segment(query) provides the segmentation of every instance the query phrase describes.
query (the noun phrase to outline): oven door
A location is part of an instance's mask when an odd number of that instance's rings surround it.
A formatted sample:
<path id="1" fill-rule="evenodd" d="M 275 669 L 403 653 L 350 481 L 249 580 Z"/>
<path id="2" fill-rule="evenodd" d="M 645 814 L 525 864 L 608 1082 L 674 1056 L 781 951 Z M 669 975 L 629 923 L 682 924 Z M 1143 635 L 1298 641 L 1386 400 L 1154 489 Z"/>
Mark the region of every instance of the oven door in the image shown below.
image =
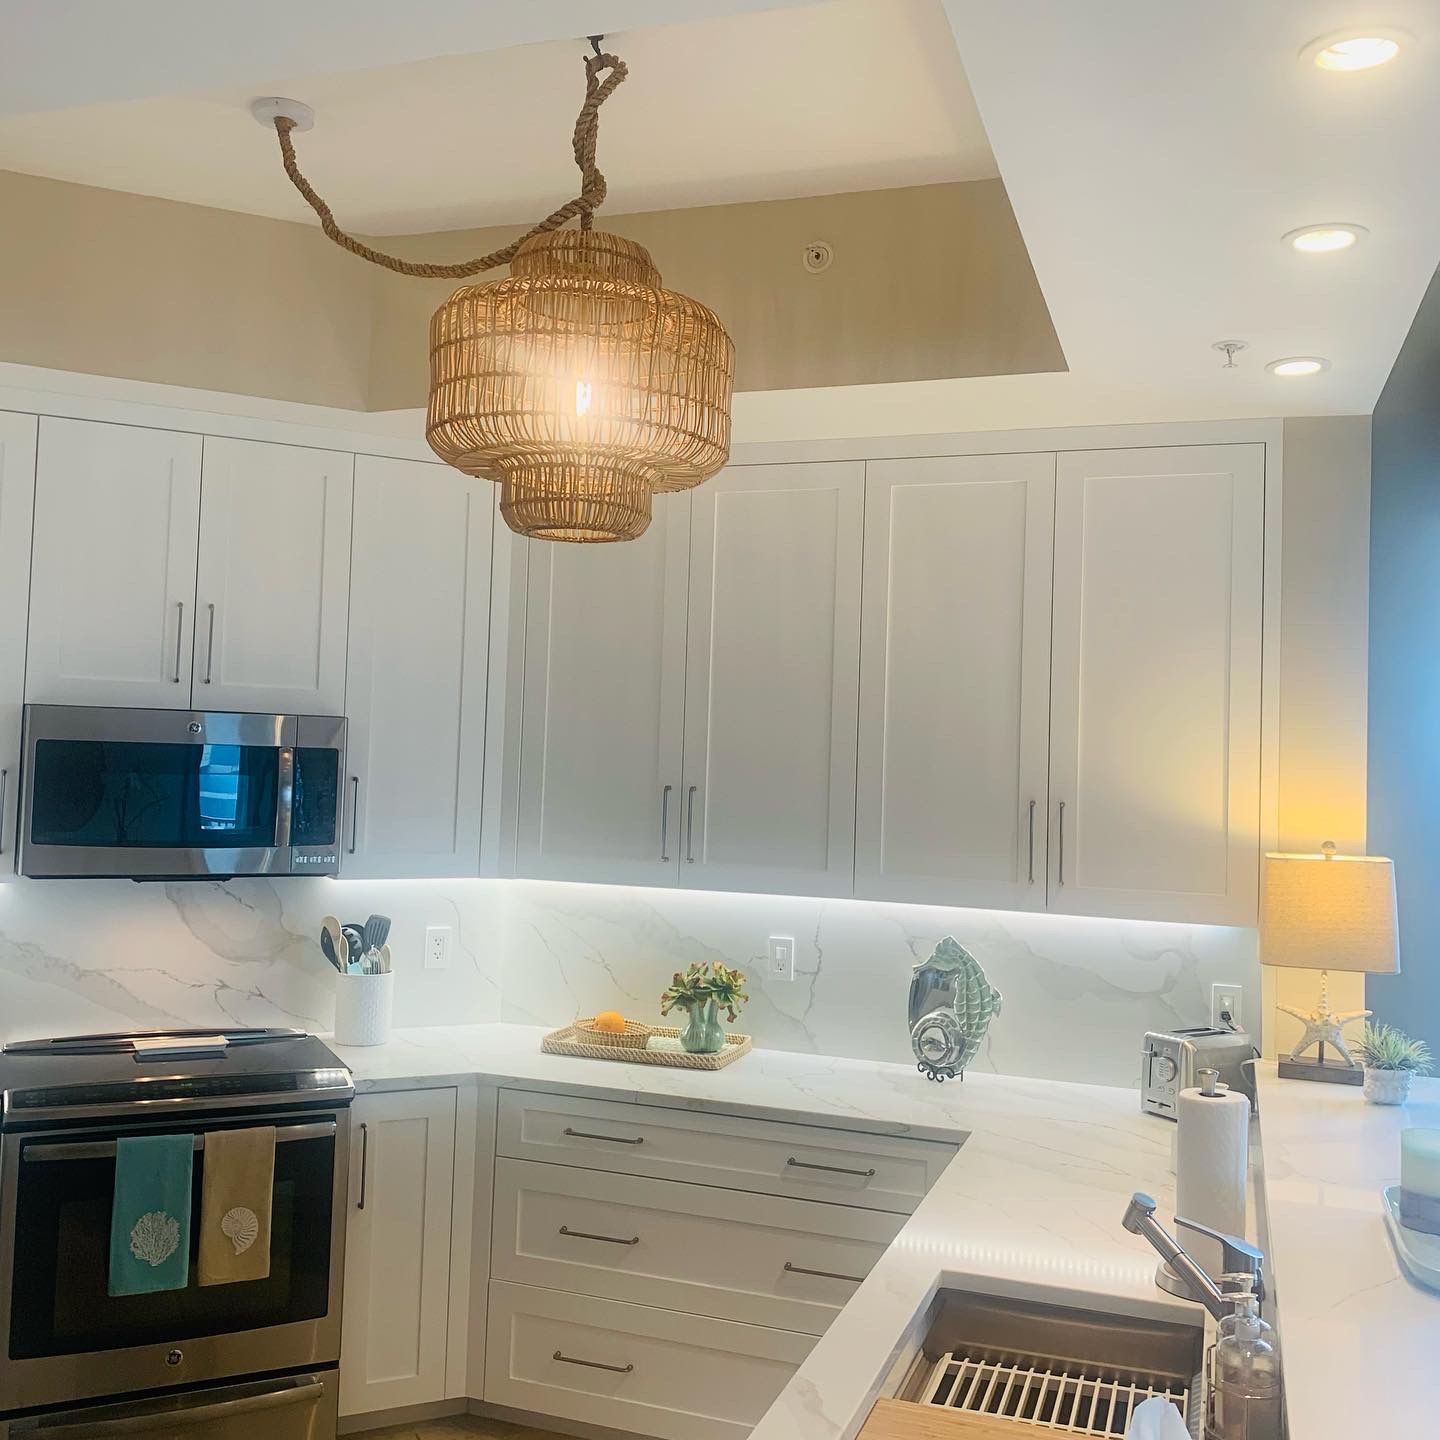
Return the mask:
<path id="1" fill-rule="evenodd" d="M 161 1122 L 5 1134 L 0 1137 L 0 1321 L 4 1327 L 6 1359 L 0 1366 L 0 1412 L 338 1361 L 346 1188 L 348 1181 L 348 1109 L 329 1110 L 252 1113 L 191 1123 Z M 178 1132 L 195 1134 L 189 1278 L 183 1290 L 115 1297 L 108 1295 L 109 1245 L 117 1136 Z M 258 1124 L 276 1125 L 270 1276 L 262 1280 L 201 1287 L 195 1282 L 206 1132 Z"/>
<path id="2" fill-rule="evenodd" d="M 288 872 L 296 720 L 294 716 L 33 705 L 24 707 L 19 873 L 34 877 L 198 877 Z"/>
<path id="3" fill-rule="evenodd" d="M 337 1422 L 336 1372 L 332 1370 L 115 1404 L 89 1407 L 0 1422 L 0 1440 L 120 1440 L 131 1436 L 151 1440 L 252 1440 L 259 1434 L 267 1440 L 334 1440 Z"/>

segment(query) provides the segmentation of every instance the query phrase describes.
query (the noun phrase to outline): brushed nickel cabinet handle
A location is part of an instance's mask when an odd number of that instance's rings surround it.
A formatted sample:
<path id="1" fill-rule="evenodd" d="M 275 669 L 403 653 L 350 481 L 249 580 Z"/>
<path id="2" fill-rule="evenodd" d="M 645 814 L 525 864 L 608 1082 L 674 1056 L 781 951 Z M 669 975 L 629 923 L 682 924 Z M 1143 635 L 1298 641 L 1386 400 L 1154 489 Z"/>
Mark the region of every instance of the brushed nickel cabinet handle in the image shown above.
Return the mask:
<path id="1" fill-rule="evenodd" d="M 358 797 L 360 785 L 360 780 L 357 774 L 351 777 L 352 794 L 351 813 L 351 829 L 348 853 L 352 855 L 356 853 L 358 838 Z"/>
<path id="2" fill-rule="evenodd" d="M 179 684 L 181 680 L 182 648 L 183 636 L 183 619 L 184 605 L 183 601 L 176 601 L 177 616 L 176 640 L 174 669 L 172 676 L 172 683 Z"/>
<path id="3" fill-rule="evenodd" d="M 558 1234 L 573 1238 L 579 1238 L 624 1246 L 633 1246 L 641 1243 L 638 1235 L 632 1238 L 615 1237 L 591 1232 L 574 1231 L 562 1224 L 559 1228 Z"/>
<path id="4" fill-rule="evenodd" d="M 1057 885 L 1063 887 L 1065 883 L 1065 820 L 1066 802 L 1060 800 L 1058 810 L 1058 854 Z"/>
<path id="5" fill-rule="evenodd" d="M 213 656 L 213 650 L 216 606 L 212 603 L 207 604 L 208 618 L 207 653 L 206 668 L 202 683 L 208 685 L 212 683 Z"/>
<path id="6" fill-rule="evenodd" d="M 850 1282 L 856 1284 L 862 1283 L 865 1277 L 810 1268 L 796 1265 L 786 1260 L 783 1267 L 786 1272 Z"/>
<path id="7" fill-rule="evenodd" d="M 686 837 L 686 863 L 694 863 L 693 847 L 694 805 L 697 786 L 692 784 L 688 789 L 687 802 Z"/>
<path id="8" fill-rule="evenodd" d="M 357 1210 L 365 1210 L 368 1168 L 368 1124 L 362 1121 L 359 1125 L 361 1140 L 361 1165 L 360 1188 L 357 1206 Z"/>
<path id="9" fill-rule="evenodd" d="M 4 833 L 7 816 L 6 811 L 6 799 L 8 791 L 8 769 L 0 767 L 0 853 L 4 853 Z"/>
<path id="10" fill-rule="evenodd" d="M 636 1146 L 644 1143 L 643 1137 L 633 1138 L 621 1137 L 591 1132 L 585 1132 L 566 1127 L 563 1132 L 565 1136 L 575 1138 L 582 1138 Z"/>
<path id="11" fill-rule="evenodd" d="M 1028 810 L 1028 883 L 1033 885 L 1035 881 L 1035 823 L 1037 803 L 1033 798 L 1029 803 Z"/>
<path id="12" fill-rule="evenodd" d="M 633 1363 L 622 1366 L 588 1360 L 567 1356 L 557 1349 L 552 1356 L 553 1360 L 565 1363 L 623 1374 L 629 1374 L 635 1370 Z"/>
<path id="13" fill-rule="evenodd" d="M 660 838 L 660 862 L 669 863 L 668 848 L 668 812 L 669 798 L 673 788 L 670 784 L 662 786 Z"/>
<path id="14" fill-rule="evenodd" d="M 797 1168 L 867 1178 L 873 1178 L 877 1171 L 873 1168 L 863 1169 L 842 1167 L 809 1162 L 803 1162 L 792 1156 L 787 1159 L 786 1166 Z"/>

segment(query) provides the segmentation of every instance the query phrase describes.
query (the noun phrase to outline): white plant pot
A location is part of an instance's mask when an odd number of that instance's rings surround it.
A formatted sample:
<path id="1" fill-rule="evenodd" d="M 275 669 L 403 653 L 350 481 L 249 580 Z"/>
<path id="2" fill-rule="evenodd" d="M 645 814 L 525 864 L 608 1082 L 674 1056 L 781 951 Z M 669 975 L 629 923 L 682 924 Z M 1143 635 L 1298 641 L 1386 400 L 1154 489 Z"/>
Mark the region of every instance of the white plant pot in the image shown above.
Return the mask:
<path id="1" fill-rule="evenodd" d="M 337 1044 L 351 1046 L 371 1046 L 385 1043 L 390 1038 L 394 991 L 394 971 L 375 974 L 337 975 L 334 1038 Z"/>
<path id="2" fill-rule="evenodd" d="M 1362 1093 L 1368 1102 L 1379 1105 L 1401 1105 L 1407 1100 L 1413 1072 L 1406 1070 L 1384 1070 L 1365 1067 Z"/>

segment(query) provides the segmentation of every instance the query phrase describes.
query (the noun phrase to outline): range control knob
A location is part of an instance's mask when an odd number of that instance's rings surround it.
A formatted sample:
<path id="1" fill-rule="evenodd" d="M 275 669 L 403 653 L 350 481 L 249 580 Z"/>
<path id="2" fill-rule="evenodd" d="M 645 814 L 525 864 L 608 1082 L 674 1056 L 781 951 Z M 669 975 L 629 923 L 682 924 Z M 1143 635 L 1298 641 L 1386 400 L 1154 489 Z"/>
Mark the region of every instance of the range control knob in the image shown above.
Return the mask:
<path id="1" fill-rule="evenodd" d="M 1176 1063 L 1171 1057 L 1164 1055 L 1157 1055 L 1152 1057 L 1152 1080 L 1164 1084 L 1174 1081 L 1178 1072 Z"/>

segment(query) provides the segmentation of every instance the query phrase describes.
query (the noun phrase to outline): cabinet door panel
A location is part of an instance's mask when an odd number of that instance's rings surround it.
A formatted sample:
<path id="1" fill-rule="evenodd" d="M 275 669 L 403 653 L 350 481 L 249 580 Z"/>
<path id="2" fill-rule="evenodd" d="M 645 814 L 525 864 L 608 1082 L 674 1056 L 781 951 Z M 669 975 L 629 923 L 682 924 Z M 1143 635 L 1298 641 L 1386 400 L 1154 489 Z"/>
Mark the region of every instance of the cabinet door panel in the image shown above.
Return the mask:
<path id="1" fill-rule="evenodd" d="M 260 442 L 207 437 L 205 441 L 196 618 L 194 702 L 197 708 L 330 714 L 343 711 L 354 458 L 348 454 Z"/>
<path id="2" fill-rule="evenodd" d="M 470 481 L 446 467 L 430 463 L 360 456 L 356 460 L 353 565 L 346 689 L 351 815 L 342 870 L 346 877 L 472 876 L 478 873 L 484 764 L 491 556 L 495 487 L 489 481 Z"/>
<path id="3" fill-rule="evenodd" d="M 618 545 L 572 545 L 532 542 L 529 548 L 517 859 L 517 873 L 529 877 L 662 885 L 675 883 L 681 847 L 681 749 L 684 695 L 686 589 L 691 497 L 669 494 L 657 500 L 654 521 L 640 540 Z"/>
<path id="4" fill-rule="evenodd" d="M 25 696 L 31 702 L 189 709 L 202 440 L 199 436 L 130 426 L 44 417 L 39 426 L 29 643 Z"/>
<path id="5" fill-rule="evenodd" d="M 1259 859 L 1260 680 L 1264 450 L 1259 444 L 1073 453 L 1060 458 L 1057 516 L 1051 787 L 1052 809 L 1051 908 L 1067 912 L 1225 924 L 1255 924 Z"/>
<path id="6" fill-rule="evenodd" d="M 1016 909 L 1043 909 L 1054 455 L 1038 454 L 886 461 L 868 465 L 857 832 L 856 893 L 873 898 Z"/>
<path id="7" fill-rule="evenodd" d="M 352 1112 L 350 1213 L 347 1226 L 340 1379 L 340 1412 L 349 1415 L 441 1400 L 445 1396 L 452 1200 L 457 1092 L 446 1089 L 373 1094 L 357 1097 Z"/>
<path id="8" fill-rule="evenodd" d="M 864 466 L 850 463 L 746 467 L 729 471 L 694 493 L 686 681 L 684 782 L 685 824 L 681 883 L 704 888 L 847 896 L 853 887 L 854 803 Z"/>
<path id="9" fill-rule="evenodd" d="M 26 641 L 36 456 L 37 420 L 29 415 L 0 412 L 0 879 L 14 878 L 15 828 L 19 793 L 20 736 L 25 673 Z"/>

